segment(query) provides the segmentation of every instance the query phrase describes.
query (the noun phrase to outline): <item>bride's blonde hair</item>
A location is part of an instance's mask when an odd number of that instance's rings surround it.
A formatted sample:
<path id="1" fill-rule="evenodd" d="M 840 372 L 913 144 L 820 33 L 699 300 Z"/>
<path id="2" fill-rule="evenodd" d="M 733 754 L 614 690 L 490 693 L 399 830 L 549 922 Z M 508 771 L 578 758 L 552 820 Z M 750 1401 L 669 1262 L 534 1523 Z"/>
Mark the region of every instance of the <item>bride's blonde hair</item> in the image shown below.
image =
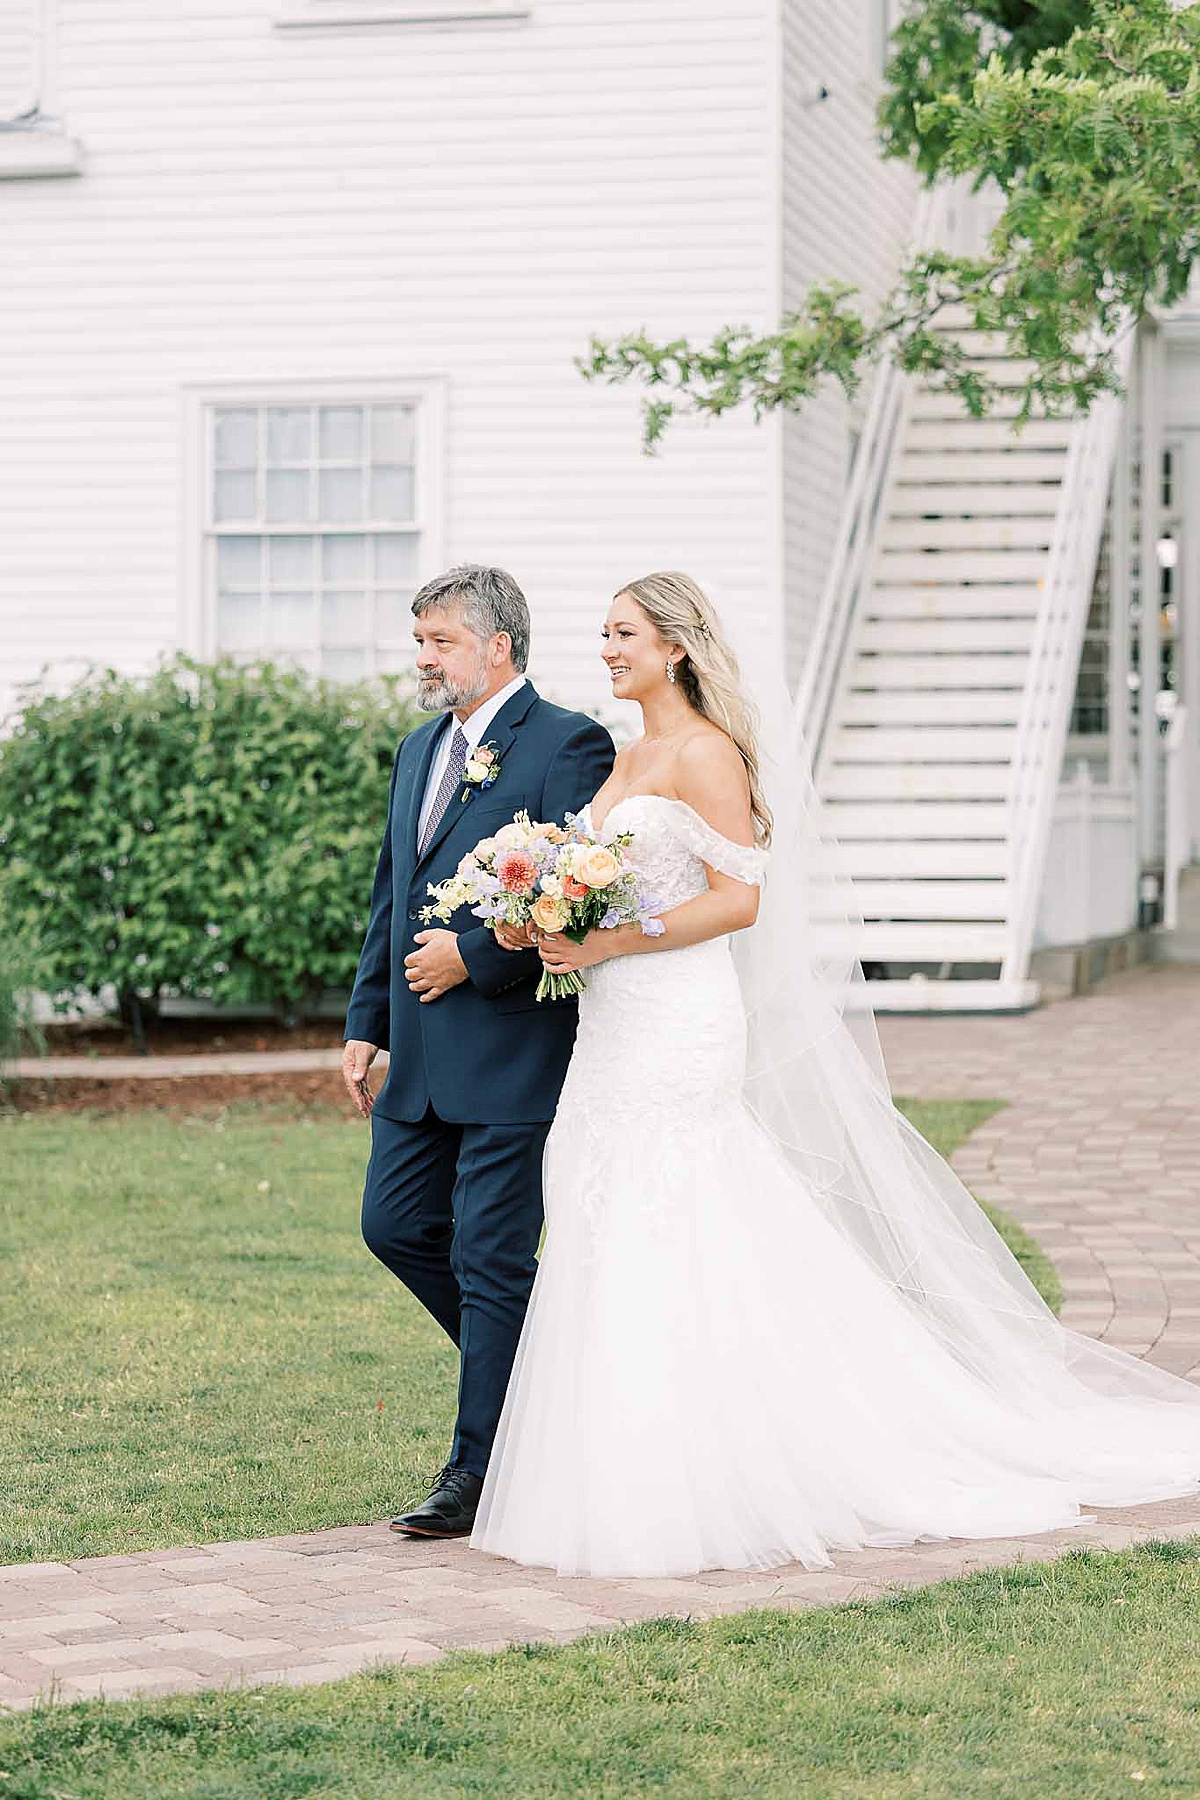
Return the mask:
<path id="1" fill-rule="evenodd" d="M 634 599 L 667 643 L 685 650 L 685 657 L 676 665 L 678 681 L 692 708 L 723 730 L 740 752 L 748 777 L 756 839 L 764 845 L 770 841 L 772 818 L 762 790 L 758 751 L 758 718 L 745 692 L 738 662 L 721 629 L 719 618 L 706 594 L 687 574 L 676 571 L 658 571 L 624 585 L 618 592 Z"/>

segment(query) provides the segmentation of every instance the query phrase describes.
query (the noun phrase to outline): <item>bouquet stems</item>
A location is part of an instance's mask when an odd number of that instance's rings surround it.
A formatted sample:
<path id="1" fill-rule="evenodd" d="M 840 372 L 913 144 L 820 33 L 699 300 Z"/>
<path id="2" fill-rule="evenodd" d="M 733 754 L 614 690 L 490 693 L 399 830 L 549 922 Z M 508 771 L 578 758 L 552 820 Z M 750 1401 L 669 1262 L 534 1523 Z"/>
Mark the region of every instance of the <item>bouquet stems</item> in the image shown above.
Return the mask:
<path id="1" fill-rule="evenodd" d="M 552 973 L 544 968 L 536 993 L 536 1000 L 541 1001 L 548 998 L 558 1000 L 580 995 L 584 992 L 586 985 L 581 974 L 575 970 L 564 973 Z"/>

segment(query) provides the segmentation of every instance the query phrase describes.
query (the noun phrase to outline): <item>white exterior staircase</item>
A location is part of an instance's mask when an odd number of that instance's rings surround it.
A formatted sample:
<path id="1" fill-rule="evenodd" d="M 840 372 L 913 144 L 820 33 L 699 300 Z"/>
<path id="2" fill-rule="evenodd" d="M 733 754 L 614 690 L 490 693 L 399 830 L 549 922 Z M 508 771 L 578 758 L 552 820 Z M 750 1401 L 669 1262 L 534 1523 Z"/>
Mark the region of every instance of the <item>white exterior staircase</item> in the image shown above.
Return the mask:
<path id="1" fill-rule="evenodd" d="M 818 788 L 865 921 L 861 950 L 876 1008 L 1012 1009 L 1037 1000 L 1027 971 L 1048 836 L 1113 466 L 1120 402 L 1105 399 L 1082 421 L 1035 419 L 1014 435 L 1015 391 L 979 421 L 966 416 L 959 402 L 883 371 L 875 394 L 799 705 L 814 755 Z M 961 330 L 953 319 L 948 325 L 970 357 L 1002 385 L 1014 390 L 1025 370 L 1004 355 L 1003 343 Z"/>

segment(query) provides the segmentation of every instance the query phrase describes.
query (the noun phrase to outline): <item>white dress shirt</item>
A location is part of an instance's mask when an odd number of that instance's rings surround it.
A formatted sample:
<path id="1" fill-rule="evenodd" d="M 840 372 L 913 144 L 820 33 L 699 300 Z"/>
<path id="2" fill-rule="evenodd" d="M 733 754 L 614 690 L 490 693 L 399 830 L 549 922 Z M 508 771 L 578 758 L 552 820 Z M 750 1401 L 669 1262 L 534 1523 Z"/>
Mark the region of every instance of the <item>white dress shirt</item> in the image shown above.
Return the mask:
<path id="1" fill-rule="evenodd" d="M 418 822 L 417 835 L 418 846 L 423 840 L 427 820 L 450 757 L 450 748 L 455 728 L 461 729 L 467 744 L 467 761 L 471 753 L 485 738 L 489 727 L 503 707 L 527 682 L 523 673 L 477 707 L 466 720 L 460 723 L 452 714 L 448 727 L 443 731 L 430 770 Z"/>

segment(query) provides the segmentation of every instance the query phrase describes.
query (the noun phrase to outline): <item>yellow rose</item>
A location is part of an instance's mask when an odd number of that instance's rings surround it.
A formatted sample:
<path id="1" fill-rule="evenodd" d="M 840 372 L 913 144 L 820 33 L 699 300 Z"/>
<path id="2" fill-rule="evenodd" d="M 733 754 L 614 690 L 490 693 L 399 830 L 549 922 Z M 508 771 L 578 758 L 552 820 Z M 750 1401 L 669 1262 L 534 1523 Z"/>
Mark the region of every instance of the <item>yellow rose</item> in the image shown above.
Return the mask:
<path id="1" fill-rule="evenodd" d="M 574 859 L 573 873 L 577 879 L 593 889 L 602 889 L 610 885 L 621 874 L 621 866 L 618 859 L 610 849 L 603 845 L 591 845 L 582 848 Z"/>
<path id="2" fill-rule="evenodd" d="M 569 914 L 562 901 L 550 894 L 542 894 L 531 909 L 531 918 L 533 925 L 543 932 L 550 934 L 561 932 L 568 922 Z"/>

